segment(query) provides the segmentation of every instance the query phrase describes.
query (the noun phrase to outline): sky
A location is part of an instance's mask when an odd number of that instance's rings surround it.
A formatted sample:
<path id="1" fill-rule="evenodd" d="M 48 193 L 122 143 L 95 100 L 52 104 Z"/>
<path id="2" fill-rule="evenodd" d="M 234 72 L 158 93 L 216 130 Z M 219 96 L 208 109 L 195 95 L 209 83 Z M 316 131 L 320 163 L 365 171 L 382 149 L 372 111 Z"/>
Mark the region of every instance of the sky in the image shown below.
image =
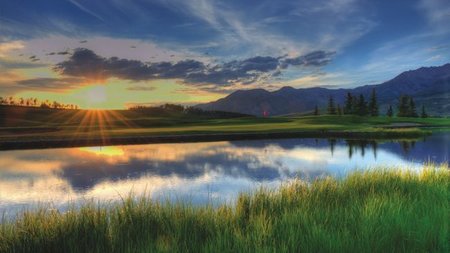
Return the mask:
<path id="1" fill-rule="evenodd" d="M 0 2 L 0 96 L 32 97 L 76 104 L 83 108 L 118 109 L 136 105 L 155 105 L 168 102 L 189 105 L 216 100 L 237 90 L 261 88 L 275 90 L 285 86 L 300 88 L 314 87 L 347 88 L 384 82 L 405 71 L 425 66 L 438 66 L 450 62 L 450 2 L 446 0 L 328 0 L 306 0 L 302 1 L 284 0 L 229 0 L 225 1 L 203 0 L 18 0 Z"/>

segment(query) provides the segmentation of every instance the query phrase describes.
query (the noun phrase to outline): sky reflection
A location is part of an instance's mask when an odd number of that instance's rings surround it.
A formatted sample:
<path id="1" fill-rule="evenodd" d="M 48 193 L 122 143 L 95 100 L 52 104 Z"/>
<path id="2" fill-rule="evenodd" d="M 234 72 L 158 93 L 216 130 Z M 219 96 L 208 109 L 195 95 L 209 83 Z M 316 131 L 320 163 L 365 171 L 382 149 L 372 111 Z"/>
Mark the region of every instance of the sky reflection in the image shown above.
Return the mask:
<path id="1" fill-rule="evenodd" d="M 382 143 L 338 140 L 294 139 L 174 144 L 161 144 L 126 146 L 70 148 L 65 149 L 10 151 L 0 152 L 0 212 L 9 216 L 13 215 L 19 210 L 33 206 L 38 202 L 44 203 L 51 202 L 57 208 L 64 209 L 68 202 L 78 203 L 87 199 L 94 199 L 104 201 L 114 201 L 133 192 L 138 195 L 145 192 L 153 198 L 161 200 L 167 199 L 189 201 L 193 203 L 217 202 L 231 202 L 239 192 L 251 190 L 262 185 L 271 187 L 295 178 L 300 178 L 308 180 L 327 175 L 340 177 L 357 168 L 363 169 L 386 165 L 404 166 L 415 170 L 421 163 L 431 160 L 439 163 L 448 161 L 450 143 L 448 134 L 441 134 L 416 142 L 392 142 Z"/>

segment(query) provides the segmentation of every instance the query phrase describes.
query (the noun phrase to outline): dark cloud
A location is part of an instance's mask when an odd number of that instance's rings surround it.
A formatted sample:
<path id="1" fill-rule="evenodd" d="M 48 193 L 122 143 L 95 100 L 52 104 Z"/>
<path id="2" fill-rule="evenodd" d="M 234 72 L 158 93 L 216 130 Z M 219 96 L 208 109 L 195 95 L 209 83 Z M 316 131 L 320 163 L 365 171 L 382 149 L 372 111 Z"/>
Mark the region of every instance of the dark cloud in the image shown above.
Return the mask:
<path id="1" fill-rule="evenodd" d="M 184 82 L 192 84 L 204 84 L 231 85 L 235 83 L 249 84 L 258 81 L 281 75 L 281 70 L 291 66 L 299 67 L 304 66 L 320 67 L 325 65 L 330 62 L 335 52 L 317 51 L 301 56 L 293 58 L 264 56 L 258 56 L 242 60 L 236 60 L 223 63 L 205 65 L 204 63 L 196 60 L 185 60 L 177 62 L 152 62 L 146 63 L 136 60 L 120 59 L 116 57 L 106 58 L 99 56 L 89 49 L 81 48 L 77 48 L 69 59 L 58 64 L 54 68 L 54 70 L 64 75 L 79 77 L 105 79 L 114 77 L 116 78 L 136 81 L 160 79 L 182 79 Z"/>
<path id="2" fill-rule="evenodd" d="M 46 55 L 51 55 L 49 56 L 56 55 L 69 55 L 70 53 L 67 49 L 66 51 L 54 52 L 47 53 Z"/>
<path id="3" fill-rule="evenodd" d="M 58 90 L 62 90 L 70 88 L 76 88 L 81 86 L 84 81 L 84 79 L 83 78 L 71 77 L 67 77 L 65 78 L 38 78 L 28 79 L 16 81 L 16 85 L 17 85 L 28 88 L 29 89 L 34 89 L 43 90 L 43 89 L 56 91 Z"/>
<path id="4" fill-rule="evenodd" d="M 127 88 L 127 90 L 134 91 L 152 91 L 156 89 L 155 87 L 141 86 L 134 86 Z"/>
<path id="5" fill-rule="evenodd" d="M 40 59 L 36 57 L 38 56 L 33 55 L 28 58 L 32 61 L 30 62 L 36 62 L 40 60 Z"/>
<path id="6" fill-rule="evenodd" d="M 335 54 L 335 52 L 318 51 L 314 51 L 305 55 L 293 58 L 287 58 L 283 60 L 283 67 L 288 67 L 289 65 L 296 66 L 311 66 L 318 67 L 326 65 L 332 60 L 332 58 Z"/>
<path id="7" fill-rule="evenodd" d="M 87 43 L 87 40 L 82 40 L 78 42 L 82 44 L 84 43 Z"/>
<path id="8" fill-rule="evenodd" d="M 4 58 L 0 58 L 0 67 L 5 70 L 8 69 L 18 69 L 33 68 L 37 68 L 41 67 L 48 66 L 48 64 L 40 63 L 36 63 L 36 60 L 32 60 L 31 59 L 32 63 L 28 62 L 17 61 L 2 59 Z"/>

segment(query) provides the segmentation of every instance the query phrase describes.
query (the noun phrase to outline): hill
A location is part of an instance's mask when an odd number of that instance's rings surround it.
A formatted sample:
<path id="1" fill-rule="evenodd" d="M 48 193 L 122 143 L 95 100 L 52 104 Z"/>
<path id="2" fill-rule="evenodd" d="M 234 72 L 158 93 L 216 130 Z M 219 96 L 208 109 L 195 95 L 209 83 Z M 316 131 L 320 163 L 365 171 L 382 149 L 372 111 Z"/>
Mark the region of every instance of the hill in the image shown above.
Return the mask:
<path id="1" fill-rule="evenodd" d="M 296 113 L 304 113 L 311 112 L 317 104 L 321 108 L 325 108 L 329 97 L 333 96 L 336 102 L 342 105 L 344 101 L 346 93 L 350 92 L 357 95 L 362 94 L 368 97 L 373 88 L 376 90 L 380 106 L 380 110 L 383 114 L 389 105 L 396 106 L 399 95 L 409 95 L 414 98 L 418 107 L 424 104 L 431 115 L 450 116 L 450 63 L 444 65 L 436 67 L 424 67 L 414 70 L 407 71 L 386 82 L 379 84 L 362 86 L 351 89 L 330 89 L 317 87 L 311 88 L 296 89 L 291 87 L 284 87 L 278 90 L 271 92 L 263 89 L 243 90 L 239 90 L 223 98 L 213 102 L 198 105 L 195 107 L 207 110 L 216 110 L 248 114 L 260 116 L 265 114 L 274 115 L 280 115 Z"/>

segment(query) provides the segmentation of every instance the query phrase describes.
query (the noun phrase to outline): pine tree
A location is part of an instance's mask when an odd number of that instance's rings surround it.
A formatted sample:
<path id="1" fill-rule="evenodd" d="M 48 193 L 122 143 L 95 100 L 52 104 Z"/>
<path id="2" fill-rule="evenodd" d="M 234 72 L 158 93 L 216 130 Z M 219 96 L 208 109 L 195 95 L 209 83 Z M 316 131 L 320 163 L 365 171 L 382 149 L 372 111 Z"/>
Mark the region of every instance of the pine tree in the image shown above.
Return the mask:
<path id="1" fill-rule="evenodd" d="M 409 116 L 409 97 L 404 95 L 402 96 L 400 96 L 399 100 L 397 116 L 400 117 L 405 117 Z"/>
<path id="2" fill-rule="evenodd" d="M 352 114 L 354 113 L 353 108 L 353 98 L 351 94 L 352 93 L 347 93 L 347 94 L 344 107 L 344 114 Z"/>
<path id="3" fill-rule="evenodd" d="M 391 105 L 390 104 L 386 114 L 388 117 L 392 117 L 393 115 L 393 109 Z"/>
<path id="4" fill-rule="evenodd" d="M 372 89 L 371 97 L 369 103 L 369 111 L 370 115 L 375 117 L 379 115 L 379 110 L 376 95 L 375 89 Z"/>
<path id="5" fill-rule="evenodd" d="M 337 113 L 340 117 L 342 114 L 342 110 L 340 105 L 338 103 L 337 108 Z"/>
<path id="6" fill-rule="evenodd" d="M 318 116 L 319 114 L 319 110 L 317 105 L 316 104 L 314 111 L 314 115 Z"/>
<path id="7" fill-rule="evenodd" d="M 363 95 L 361 93 L 358 101 L 357 108 L 358 115 L 362 116 L 366 116 L 367 114 L 367 104 Z"/>
<path id="8" fill-rule="evenodd" d="M 407 116 L 412 117 L 418 117 L 417 111 L 416 108 L 414 101 L 412 97 L 410 97 L 409 100 L 409 115 Z"/>
<path id="9" fill-rule="evenodd" d="M 329 113 L 327 114 L 334 115 L 336 114 L 336 108 L 334 102 L 334 100 L 332 96 L 329 97 L 327 112 Z"/>
<path id="10" fill-rule="evenodd" d="M 427 118 L 428 116 L 428 114 L 426 113 L 424 105 L 422 105 L 422 109 L 421 116 L 423 118 Z"/>

